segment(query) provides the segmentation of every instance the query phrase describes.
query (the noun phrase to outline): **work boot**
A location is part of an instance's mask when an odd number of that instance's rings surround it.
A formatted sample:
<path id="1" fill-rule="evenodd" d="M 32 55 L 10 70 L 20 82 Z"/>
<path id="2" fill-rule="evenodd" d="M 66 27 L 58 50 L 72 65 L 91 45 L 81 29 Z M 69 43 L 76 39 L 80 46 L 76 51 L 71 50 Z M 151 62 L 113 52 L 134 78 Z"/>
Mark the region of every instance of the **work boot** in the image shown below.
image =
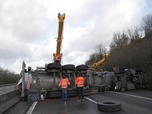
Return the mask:
<path id="1" fill-rule="evenodd" d="M 66 104 L 68 103 L 64 102 L 65 106 L 66 106 Z"/>
<path id="2" fill-rule="evenodd" d="M 77 102 L 80 102 L 82 100 L 78 99 Z"/>
<path id="3" fill-rule="evenodd" d="M 81 102 L 84 102 L 84 99 L 82 99 Z"/>

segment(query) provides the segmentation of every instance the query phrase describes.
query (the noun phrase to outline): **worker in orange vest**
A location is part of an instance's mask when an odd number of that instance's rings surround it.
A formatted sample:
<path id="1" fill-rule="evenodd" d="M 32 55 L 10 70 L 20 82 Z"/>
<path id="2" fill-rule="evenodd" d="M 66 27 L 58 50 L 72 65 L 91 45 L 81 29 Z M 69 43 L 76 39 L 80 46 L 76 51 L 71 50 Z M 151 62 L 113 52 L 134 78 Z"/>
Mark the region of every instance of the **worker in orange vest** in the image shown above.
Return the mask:
<path id="1" fill-rule="evenodd" d="M 66 103 L 67 97 L 67 89 L 69 84 L 70 86 L 70 84 L 69 80 L 64 76 L 66 75 L 63 75 L 62 78 L 59 83 L 59 87 L 61 87 L 62 91 L 62 98 Z"/>
<path id="2" fill-rule="evenodd" d="M 83 89 L 85 80 L 80 72 L 77 78 L 76 77 L 75 83 L 77 87 L 78 94 L 79 98 L 77 101 L 84 101 Z"/>

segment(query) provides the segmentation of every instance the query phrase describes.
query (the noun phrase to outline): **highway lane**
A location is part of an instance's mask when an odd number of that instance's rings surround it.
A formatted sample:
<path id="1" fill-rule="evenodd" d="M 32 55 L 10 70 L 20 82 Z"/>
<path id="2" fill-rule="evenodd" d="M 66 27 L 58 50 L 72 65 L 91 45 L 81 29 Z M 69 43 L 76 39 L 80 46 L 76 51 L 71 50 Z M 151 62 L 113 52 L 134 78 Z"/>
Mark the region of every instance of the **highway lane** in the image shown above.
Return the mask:
<path id="1" fill-rule="evenodd" d="M 152 114 L 152 107 L 151 109 L 152 103 L 152 92 L 150 91 L 143 90 L 139 90 L 137 91 L 119 92 L 113 92 L 111 91 L 98 94 L 96 94 L 88 96 L 85 97 L 85 101 L 83 102 L 77 102 L 77 98 L 75 97 L 70 99 L 72 100 L 68 101 L 66 105 L 65 104 L 61 99 L 49 99 L 35 103 L 35 107 L 33 107 L 33 109 L 32 114 L 51 114 L 49 113 L 56 114 L 102 114 L 107 114 L 107 112 L 104 112 L 98 111 L 97 107 L 97 103 L 99 102 L 108 101 L 119 101 L 121 104 L 122 110 L 117 112 L 113 112 L 113 113 L 120 114 Z"/>
<path id="2" fill-rule="evenodd" d="M 3 113 L 1 114 L 26 114 L 26 113 L 29 109 L 32 104 L 33 103 L 29 103 L 26 101 L 21 101 L 19 102 L 9 109 L 7 110 Z"/>
<path id="3" fill-rule="evenodd" d="M 92 96 L 90 96 L 90 100 L 91 99 L 98 102 L 99 101 L 119 101 L 121 103 L 122 107 L 122 109 L 118 114 L 120 113 L 121 114 L 121 113 L 126 114 L 152 114 L 152 110 L 151 105 L 152 107 L 152 99 L 148 97 L 143 97 L 135 95 L 122 93 L 121 91 L 121 93 L 113 92 L 108 92 L 108 94 L 100 94 Z M 134 94 L 136 94 L 135 92 Z"/>
<path id="4" fill-rule="evenodd" d="M 65 104 L 61 99 L 49 100 L 44 101 L 42 102 L 38 102 L 32 114 L 51 114 L 49 113 L 56 114 L 100 114 L 100 113 L 97 109 L 97 105 L 93 103 L 89 103 L 91 102 L 88 100 L 83 101 L 85 102 L 77 102 L 77 98 L 72 98 L 71 100 L 66 103 L 66 106 Z"/>
<path id="5" fill-rule="evenodd" d="M 133 95 L 138 96 L 150 98 L 152 98 L 152 91 L 144 90 L 132 90 L 128 91 L 124 91 L 122 92 L 121 93 Z"/>

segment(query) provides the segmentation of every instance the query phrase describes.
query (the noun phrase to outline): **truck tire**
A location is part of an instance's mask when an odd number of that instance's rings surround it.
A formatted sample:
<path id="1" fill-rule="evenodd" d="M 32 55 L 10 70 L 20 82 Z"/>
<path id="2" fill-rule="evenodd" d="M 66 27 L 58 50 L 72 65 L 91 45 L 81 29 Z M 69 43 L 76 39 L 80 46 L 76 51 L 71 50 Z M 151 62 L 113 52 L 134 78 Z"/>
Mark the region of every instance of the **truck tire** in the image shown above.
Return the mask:
<path id="1" fill-rule="evenodd" d="M 104 102 L 101 103 L 100 101 L 97 105 L 98 105 L 98 109 L 99 111 L 112 112 L 120 111 L 121 110 L 121 106 L 120 102 L 116 101 L 108 101 Z"/>
<path id="2" fill-rule="evenodd" d="M 62 68 L 62 70 L 75 70 L 75 66 L 72 64 L 66 64 L 68 65 L 63 65 Z"/>
<path id="3" fill-rule="evenodd" d="M 88 66 L 86 65 L 80 65 L 76 67 L 76 70 L 88 70 Z"/>
<path id="4" fill-rule="evenodd" d="M 124 74 L 125 72 L 125 70 L 123 69 L 119 69 L 119 74 Z"/>
<path id="5" fill-rule="evenodd" d="M 59 69 L 60 70 L 61 69 L 61 65 L 58 63 L 49 63 L 47 66 L 47 70 L 50 69 Z"/>

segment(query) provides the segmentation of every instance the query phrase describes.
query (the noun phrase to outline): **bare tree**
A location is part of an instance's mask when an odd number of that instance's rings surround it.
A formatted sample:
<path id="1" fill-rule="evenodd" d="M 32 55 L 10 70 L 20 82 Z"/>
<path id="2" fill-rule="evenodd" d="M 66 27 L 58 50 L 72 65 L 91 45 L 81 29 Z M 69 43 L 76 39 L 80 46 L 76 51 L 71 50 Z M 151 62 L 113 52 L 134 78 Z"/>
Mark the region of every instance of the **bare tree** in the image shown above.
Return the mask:
<path id="1" fill-rule="evenodd" d="M 125 32 L 120 33 L 119 31 L 118 33 L 114 33 L 113 36 L 113 40 L 111 44 L 110 45 L 110 49 L 111 51 L 118 48 L 122 48 L 128 45 L 128 39 L 129 39 L 127 35 L 126 36 Z"/>
<path id="2" fill-rule="evenodd" d="M 102 44 L 100 44 L 96 46 L 95 51 L 96 52 L 94 52 L 90 55 L 89 60 L 88 60 L 84 63 L 87 65 L 91 65 L 99 61 L 99 60 L 104 56 L 102 55 L 107 53 L 107 49 L 105 47 L 104 48 Z"/>
<path id="3" fill-rule="evenodd" d="M 96 58 L 96 53 L 92 53 L 89 58 L 85 63 L 87 65 L 91 65 L 95 62 Z"/>
<path id="4" fill-rule="evenodd" d="M 138 40 L 142 38 L 142 32 L 141 32 L 139 27 L 135 27 L 135 29 L 130 28 L 132 29 L 127 29 L 126 34 L 127 34 L 129 39 L 129 43 L 133 43 Z"/>
<path id="5" fill-rule="evenodd" d="M 6 69 L 4 69 L 0 67 L 0 84 L 6 84 L 10 83 L 14 83 L 17 82 L 15 81 L 19 79 L 19 75 L 12 72 Z"/>
<path id="6" fill-rule="evenodd" d="M 106 48 L 102 46 L 104 45 L 100 44 L 96 46 L 98 47 L 95 48 L 96 58 L 96 62 L 100 60 L 103 56 L 103 54 L 106 54 L 107 52 Z"/>
<path id="7" fill-rule="evenodd" d="M 143 18 L 143 21 L 142 26 L 145 32 L 145 36 L 147 37 L 152 36 L 152 14 L 151 14 L 147 15 L 147 16 Z"/>

